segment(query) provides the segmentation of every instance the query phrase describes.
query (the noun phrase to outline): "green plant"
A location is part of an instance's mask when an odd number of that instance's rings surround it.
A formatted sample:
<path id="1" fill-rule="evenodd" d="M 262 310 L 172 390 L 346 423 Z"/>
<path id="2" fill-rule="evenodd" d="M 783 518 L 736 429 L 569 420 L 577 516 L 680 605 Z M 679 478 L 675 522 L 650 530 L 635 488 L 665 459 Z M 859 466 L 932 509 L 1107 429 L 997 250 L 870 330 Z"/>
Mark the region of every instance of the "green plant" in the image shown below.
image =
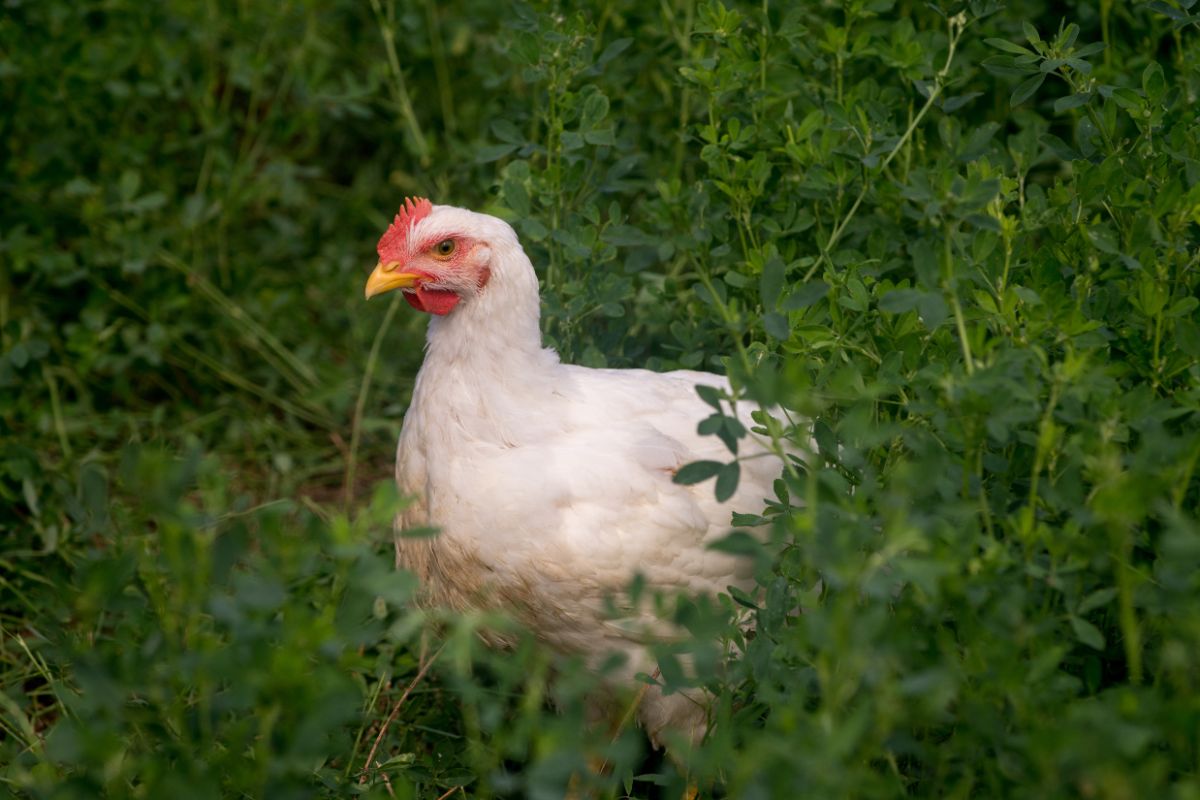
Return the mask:
<path id="1" fill-rule="evenodd" d="M 1199 796 L 1200 650 L 1200 324 L 1200 28 L 1195 1 L 1128 3 L 871 0 L 799 4 L 695 2 L 551 4 L 307 3 L 10 3 L 0 34 L 0 551 L 0 781 L 18 796 L 559 796 L 573 774 L 602 796 L 676 796 L 690 777 L 718 796 Z M 582 702 L 597 677 L 510 627 L 519 646 L 503 654 L 482 647 L 476 630 L 508 621 L 414 611 L 389 555 L 390 457 L 420 355 L 421 319 L 360 302 L 375 239 L 405 193 L 477 208 L 511 219 L 543 277 L 545 333 L 568 359 L 592 365 L 728 370 L 739 388 L 699 424 L 731 447 L 728 462 L 695 464 L 679 476 L 728 493 L 740 474 L 730 405 L 748 396 L 779 409 L 757 421 L 778 446 L 781 478 L 762 508 L 740 508 L 724 547 L 759 564 L 760 592 L 657 601 L 688 635 L 659 647 L 658 683 L 705 685 L 715 700 L 709 739 L 675 763 L 651 756 L 637 731 L 589 728 Z M 588 758 L 608 762 L 608 773 L 587 776 Z"/>

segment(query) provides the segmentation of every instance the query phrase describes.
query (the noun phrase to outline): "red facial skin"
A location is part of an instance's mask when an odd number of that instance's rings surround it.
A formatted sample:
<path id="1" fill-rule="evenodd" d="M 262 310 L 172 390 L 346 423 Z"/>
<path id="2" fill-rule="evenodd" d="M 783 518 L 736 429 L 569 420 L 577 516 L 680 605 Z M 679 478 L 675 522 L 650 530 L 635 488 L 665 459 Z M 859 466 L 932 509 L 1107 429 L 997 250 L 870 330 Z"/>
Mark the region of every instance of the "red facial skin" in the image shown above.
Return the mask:
<path id="1" fill-rule="evenodd" d="M 410 250 L 408 246 L 408 237 L 414 226 L 432 212 L 433 207 L 429 200 L 418 197 L 405 199 L 393 222 L 376 246 L 381 264 L 398 264 L 397 269 L 419 276 L 413 287 L 403 290 L 406 301 L 415 309 L 440 316 L 448 314 L 463 297 L 454 287 L 467 287 L 474 282 L 476 289 L 482 289 L 490 278 L 490 270 L 485 266 L 481 268 L 470 262 L 478 243 L 473 239 L 456 233 L 427 237 Z M 455 242 L 455 251 L 448 256 L 437 255 L 432 249 L 448 238 Z M 434 284 L 429 289 L 426 284 Z"/>
<path id="2" fill-rule="evenodd" d="M 439 236 L 419 242 L 415 249 L 418 254 L 409 260 L 403 267 L 404 271 L 421 276 L 413 288 L 404 291 L 405 300 L 415 309 L 440 316 L 448 314 L 463 297 L 453 289 L 432 287 L 427 289 L 425 284 L 447 283 L 451 285 L 464 283 L 463 278 L 467 278 L 467 282 L 474 282 L 477 288 L 482 288 L 490 278 L 490 271 L 486 267 L 481 271 L 470 261 L 478 242 L 468 237 L 457 234 Z M 442 257 L 435 254 L 433 248 L 447 238 L 455 241 L 455 250 L 449 257 Z"/>
<path id="3" fill-rule="evenodd" d="M 416 310 L 440 316 L 448 314 L 462 298 L 457 293 L 448 290 L 432 289 L 423 289 L 421 282 L 411 289 L 402 291 L 403 295 L 408 304 Z M 426 276 L 426 280 L 433 280 L 431 276 Z"/>

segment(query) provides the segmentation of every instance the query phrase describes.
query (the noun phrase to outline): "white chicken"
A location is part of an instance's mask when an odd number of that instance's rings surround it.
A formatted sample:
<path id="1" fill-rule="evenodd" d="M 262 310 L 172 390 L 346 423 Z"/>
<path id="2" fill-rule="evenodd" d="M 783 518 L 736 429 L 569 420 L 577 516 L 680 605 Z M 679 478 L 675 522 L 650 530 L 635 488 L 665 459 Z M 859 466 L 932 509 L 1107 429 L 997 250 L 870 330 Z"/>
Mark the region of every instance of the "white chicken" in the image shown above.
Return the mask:
<path id="1" fill-rule="evenodd" d="M 605 597 L 620 597 L 638 572 L 652 589 L 713 594 L 751 582 L 751 567 L 745 561 L 707 548 L 730 531 L 732 509 L 759 512 L 781 467 L 777 458 L 743 459 L 738 491 L 725 503 L 716 502 L 711 484 L 687 486 L 672 481 L 679 467 L 698 460 L 729 460 L 718 437 L 698 435 L 697 423 L 713 412 L 696 393 L 698 383 L 729 389 L 724 376 L 696 371 L 660 373 L 637 369 L 593 369 L 561 363 L 555 351 L 542 347 L 537 276 L 512 227 L 496 217 L 409 198 L 378 245 L 379 262 L 366 283 L 366 297 L 399 288 L 411 306 L 431 314 L 425 354 L 399 440 L 395 477 L 402 493 L 414 498 L 397 519 L 398 529 L 434 525 L 441 533 L 433 538 L 396 537 L 398 563 L 419 575 L 429 603 L 456 609 L 505 608 L 554 647 L 598 662 L 615 650 L 629 655 L 620 680 L 656 670 L 636 632 L 605 616 Z M 637 715 L 656 746 L 669 729 L 697 741 L 707 729 L 704 698 L 684 692 L 665 695 L 653 686 L 642 696 Z M 742 441 L 741 455 L 763 454 L 767 446 L 752 435 Z M 738 413 L 748 428 L 752 403 L 738 402 Z"/>

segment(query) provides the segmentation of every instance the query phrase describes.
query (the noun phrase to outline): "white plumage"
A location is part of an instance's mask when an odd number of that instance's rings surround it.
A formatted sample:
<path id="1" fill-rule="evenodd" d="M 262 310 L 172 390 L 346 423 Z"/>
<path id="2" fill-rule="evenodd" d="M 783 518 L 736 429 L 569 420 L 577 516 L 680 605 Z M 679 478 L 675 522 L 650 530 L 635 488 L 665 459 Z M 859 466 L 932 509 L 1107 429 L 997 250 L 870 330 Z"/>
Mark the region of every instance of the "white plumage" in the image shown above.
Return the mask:
<path id="1" fill-rule="evenodd" d="M 397 538 L 398 562 L 420 576 L 429 602 L 457 609 L 505 607 L 552 646 L 600 661 L 613 650 L 629 654 L 624 679 L 655 668 L 639 642 L 638 628 L 656 628 L 653 619 L 607 620 L 603 610 L 606 596 L 621 597 L 637 572 L 655 589 L 717 594 L 731 585 L 749 589 L 751 565 L 706 547 L 729 532 L 732 509 L 759 512 L 781 467 L 775 457 L 743 460 L 739 489 L 727 503 L 716 503 L 711 482 L 690 487 L 673 483 L 674 472 L 689 462 L 707 459 L 729 461 L 730 454 L 716 437 L 697 435 L 697 424 L 713 411 L 696 395 L 696 384 L 728 388 L 726 378 L 705 372 L 591 369 L 565 364 L 540 341 L 538 279 L 512 228 L 497 217 L 409 200 L 379 245 L 380 263 L 368 282 L 367 296 L 399 287 L 413 306 L 431 312 L 425 355 L 399 441 L 395 478 L 402 493 L 415 498 L 398 519 L 398 527 L 436 526 L 442 532 L 433 538 Z M 666 696 L 652 688 L 644 695 L 637 714 L 656 743 L 666 729 L 680 730 L 695 739 L 705 731 L 703 698 L 683 693 Z M 742 456 L 762 453 L 766 447 L 752 435 L 742 441 Z M 739 402 L 739 413 L 748 428 L 751 403 Z"/>

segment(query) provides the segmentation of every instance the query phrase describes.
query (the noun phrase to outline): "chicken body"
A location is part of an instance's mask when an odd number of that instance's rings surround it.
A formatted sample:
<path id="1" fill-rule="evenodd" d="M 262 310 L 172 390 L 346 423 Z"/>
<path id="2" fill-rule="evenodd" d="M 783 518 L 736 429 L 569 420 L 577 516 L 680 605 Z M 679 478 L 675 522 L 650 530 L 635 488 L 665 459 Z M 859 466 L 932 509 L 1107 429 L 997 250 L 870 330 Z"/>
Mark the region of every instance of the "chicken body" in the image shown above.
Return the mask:
<path id="1" fill-rule="evenodd" d="M 419 575 L 429 603 L 457 609 L 505 608 L 557 649 L 586 656 L 597 666 L 613 650 L 629 655 L 622 679 L 655 670 L 642 642 L 662 625 L 638 610 L 625 620 L 611 620 L 604 613 L 605 597 L 620 598 L 638 572 L 652 589 L 711 594 L 751 584 L 751 565 L 707 547 L 728 533 L 733 508 L 759 512 L 780 469 L 777 458 L 743 460 L 739 489 L 727 503 L 716 503 L 711 484 L 684 486 L 672 481 L 677 469 L 692 461 L 730 458 L 719 438 L 697 435 L 696 425 L 713 411 L 696 395 L 696 384 L 728 388 L 726 378 L 705 372 L 592 369 L 565 364 L 540 342 L 538 280 L 511 227 L 496 218 L 446 206 L 435 206 L 412 226 L 406 258 L 389 261 L 381 247 L 381 264 L 426 276 L 411 291 L 453 291 L 460 298 L 430 320 L 424 359 L 399 441 L 395 478 L 402 493 L 414 498 L 397 519 L 398 529 L 435 525 L 441 532 L 432 538 L 396 537 L 398 563 Z M 705 704 L 697 694 L 664 695 L 652 687 L 643 697 L 637 714 L 656 744 L 666 729 L 677 730 L 696 740 L 705 730 Z M 422 243 L 443 241 L 458 236 L 472 248 L 452 274 L 439 275 L 435 261 L 420 262 Z M 751 436 L 741 442 L 743 456 L 763 452 L 766 446 Z M 737 404 L 747 429 L 752 403 Z"/>

